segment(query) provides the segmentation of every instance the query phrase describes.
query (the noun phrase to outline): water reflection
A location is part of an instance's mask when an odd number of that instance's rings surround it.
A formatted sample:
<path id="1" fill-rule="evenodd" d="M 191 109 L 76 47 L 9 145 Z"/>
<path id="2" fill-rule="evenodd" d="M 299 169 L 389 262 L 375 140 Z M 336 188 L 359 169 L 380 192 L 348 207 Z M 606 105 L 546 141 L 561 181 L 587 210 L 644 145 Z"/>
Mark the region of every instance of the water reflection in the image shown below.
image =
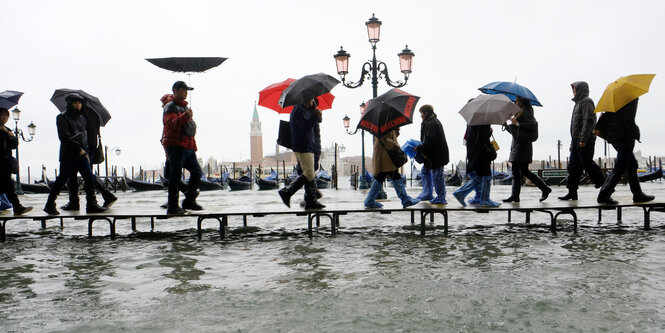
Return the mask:
<path id="1" fill-rule="evenodd" d="M 202 254 L 202 248 L 200 244 L 190 239 L 181 239 L 175 241 L 170 248 L 166 250 L 163 258 L 158 261 L 160 265 L 168 267 L 173 271 L 162 275 L 170 279 L 176 280 L 179 284 L 165 288 L 168 293 L 182 294 L 190 292 L 201 291 L 209 289 L 210 285 L 205 284 L 191 283 L 198 280 L 206 273 L 202 270 L 196 268 L 197 260 L 195 257 Z"/>

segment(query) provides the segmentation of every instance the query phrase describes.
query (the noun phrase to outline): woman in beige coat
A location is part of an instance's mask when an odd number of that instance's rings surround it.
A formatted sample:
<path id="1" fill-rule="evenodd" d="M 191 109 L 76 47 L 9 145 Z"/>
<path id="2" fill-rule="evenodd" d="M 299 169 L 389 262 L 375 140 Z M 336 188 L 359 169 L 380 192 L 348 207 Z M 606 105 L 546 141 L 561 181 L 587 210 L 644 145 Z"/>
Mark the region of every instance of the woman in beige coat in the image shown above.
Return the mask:
<path id="1" fill-rule="evenodd" d="M 398 170 L 399 168 L 393 164 L 388 153 L 389 150 L 401 149 L 397 139 L 399 135 L 399 129 L 394 129 L 380 138 L 376 138 L 374 142 L 373 161 L 374 179 L 364 203 L 365 207 L 370 208 L 381 208 L 383 205 L 375 201 L 381 191 L 386 178 L 392 179 L 393 184 L 398 197 L 399 197 L 404 208 L 414 205 L 420 201 L 407 195 L 405 188 L 405 181 L 401 176 Z"/>

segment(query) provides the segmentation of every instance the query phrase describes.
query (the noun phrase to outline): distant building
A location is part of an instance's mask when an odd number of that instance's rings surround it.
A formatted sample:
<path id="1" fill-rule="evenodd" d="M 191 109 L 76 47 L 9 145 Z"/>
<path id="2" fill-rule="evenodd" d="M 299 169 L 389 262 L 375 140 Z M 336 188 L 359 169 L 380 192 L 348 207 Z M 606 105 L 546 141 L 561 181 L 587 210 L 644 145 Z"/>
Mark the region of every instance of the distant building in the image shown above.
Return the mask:
<path id="1" fill-rule="evenodd" d="M 251 152 L 250 163 L 253 165 L 257 165 L 261 163 L 263 158 L 263 147 L 262 136 L 261 123 L 259 119 L 257 109 L 255 104 L 252 120 L 250 124 L 250 144 Z"/>

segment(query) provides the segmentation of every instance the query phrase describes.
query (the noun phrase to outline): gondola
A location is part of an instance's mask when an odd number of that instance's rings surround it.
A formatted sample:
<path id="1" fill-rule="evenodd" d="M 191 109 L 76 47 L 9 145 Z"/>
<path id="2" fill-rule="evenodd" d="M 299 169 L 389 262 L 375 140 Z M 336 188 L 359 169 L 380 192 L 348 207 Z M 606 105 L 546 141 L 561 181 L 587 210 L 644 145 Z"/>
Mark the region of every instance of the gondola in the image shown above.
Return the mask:
<path id="1" fill-rule="evenodd" d="M 256 182 L 259 188 L 259 190 L 272 190 L 280 188 L 276 180 L 270 180 L 261 178 L 257 178 Z"/>
<path id="2" fill-rule="evenodd" d="M 21 187 L 24 192 L 29 193 L 49 193 L 50 189 L 46 184 L 42 183 L 37 183 L 31 184 L 25 183 L 21 183 Z"/>
<path id="3" fill-rule="evenodd" d="M 445 185 L 448 186 L 461 186 L 462 184 L 462 180 L 463 180 L 460 174 L 456 170 L 456 172 L 449 176 L 445 178 Z"/>
<path id="4" fill-rule="evenodd" d="M 223 189 L 223 185 L 217 182 L 206 180 L 201 180 L 200 184 L 199 185 L 199 190 L 202 191 L 222 190 Z"/>
<path id="5" fill-rule="evenodd" d="M 248 176 L 242 176 L 241 178 L 235 179 L 229 178 L 228 181 L 229 187 L 231 191 L 248 190 L 250 189 L 251 184 L 250 180 Z"/>
<path id="6" fill-rule="evenodd" d="M 640 182 L 643 182 L 657 180 L 662 178 L 663 177 L 663 173 L 662 168 L 658 168 L 657 170 L 650 172 L 646 173 L 638 174 L 638 178 Z"/>
<path id="7" fill-rule="evenodd" d="M 162 184 L 144 181 L 137 180 L 133 180 L 127 177 L 123 177 L 125 182 L 129 188 L 133 188 L 136 191 L 145 191 L 158 190 L 162 190 L 165 188 Z"/>

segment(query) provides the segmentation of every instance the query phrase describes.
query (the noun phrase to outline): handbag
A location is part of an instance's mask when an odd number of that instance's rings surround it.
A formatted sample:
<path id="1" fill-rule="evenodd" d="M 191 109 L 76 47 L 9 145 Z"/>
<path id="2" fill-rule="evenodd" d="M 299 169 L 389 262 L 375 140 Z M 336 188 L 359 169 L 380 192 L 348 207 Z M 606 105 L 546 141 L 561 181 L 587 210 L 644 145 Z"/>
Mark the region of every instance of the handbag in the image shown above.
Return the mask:
<path id="1" fill-rule="evenodd" d="M 538 122 L 526 122 L 521 124 L 517 126 L 517 130 L 515 136 L 516 141 L 521 142 L 535 142 L 538 138 Z"/>
<path id="2" fill-rule="evenodd" d="M 196 132 L 197 126 L 194 120 L 190 119 L 190 120 L 186 122 L 183 126 L 183 133 L 184 135 L 192 137 L 195 136 Z"/>
<path id="3" fill-rule="evenodd" d="M 396 168 L 400 168 L 402 166 L 407 163 L 408 159 L 405 152 L 400 148 L 389 150 L 386 148 L 382 141 L 379 141 L 384 148 L 388 154 L 391 161 L 396 167 Z M 377 140 L 381 140 L 379 139 L 377 138 Z"/>
<path id="4" fill-rule="evenodd" d="M 291 142 L 290 121 L 280 120 L 279 128 L 278 133 L 277 144 L 286 148 L 291 149 L 292 147 Z"/>
<path id="5" fill-rule="evenodd" d="M 99 134 L 97 137 L 97 146 L 95 147 L 92 162 L 92 164 L 99 164 L 103 162 L 104 162 L 105 158 L 104 153 L 103 146 L 101 143 L 101 137 Z"/>

